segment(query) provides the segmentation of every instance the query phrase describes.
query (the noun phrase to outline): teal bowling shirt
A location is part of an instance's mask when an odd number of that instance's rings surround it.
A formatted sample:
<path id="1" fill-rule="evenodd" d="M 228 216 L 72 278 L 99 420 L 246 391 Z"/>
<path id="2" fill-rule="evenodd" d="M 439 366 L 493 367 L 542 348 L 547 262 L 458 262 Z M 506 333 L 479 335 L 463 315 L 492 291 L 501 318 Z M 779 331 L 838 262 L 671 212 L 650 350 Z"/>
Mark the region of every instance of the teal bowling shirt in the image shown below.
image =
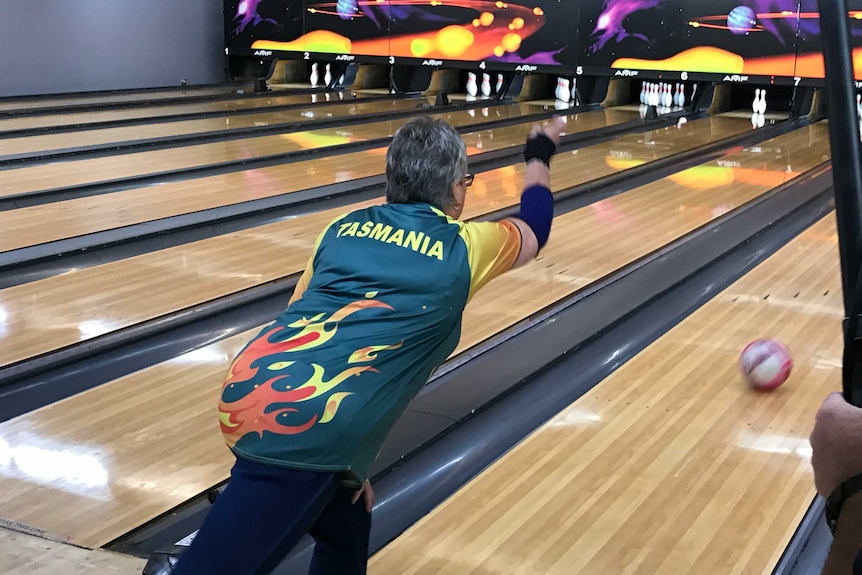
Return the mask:
<path id="1" fill-rule="evenodd" d="M 257 335 L 235 358 L 224 382 L 219 409 L 221 428 L 227 443 L 237 457 L 282 467 L 331 472 L 346 472 L 360 484 L 365 478 L 391 428 L 437 367 L 454 351 L 460 339 L 462 312 L 475 291 L 513 266 L 521 249 L 521 233 L 512 222 L 464 222 L 453 219 L 426 203 L 380 205 L 358 210 L 337 218 L 321 233 L 287 310 Z"/>

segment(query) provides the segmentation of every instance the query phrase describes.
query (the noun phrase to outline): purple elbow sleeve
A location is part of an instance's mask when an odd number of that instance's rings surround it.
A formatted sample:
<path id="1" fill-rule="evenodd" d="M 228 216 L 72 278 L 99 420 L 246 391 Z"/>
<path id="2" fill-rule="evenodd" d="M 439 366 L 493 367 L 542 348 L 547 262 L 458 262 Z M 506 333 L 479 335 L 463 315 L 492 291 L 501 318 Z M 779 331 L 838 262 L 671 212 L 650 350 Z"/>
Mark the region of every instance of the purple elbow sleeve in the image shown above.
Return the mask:
<path id="1" fill-rule="evenodd" d="M 540 250 L 547 243 L 549 236 L 554 214 L 554 202 L 552 193 L 547 187 L 540 185 L 533 185 L 525 190 L 521 197 L 520 211 L 517 217 L 524 221 L 533 231 L 537 238 Z"/>

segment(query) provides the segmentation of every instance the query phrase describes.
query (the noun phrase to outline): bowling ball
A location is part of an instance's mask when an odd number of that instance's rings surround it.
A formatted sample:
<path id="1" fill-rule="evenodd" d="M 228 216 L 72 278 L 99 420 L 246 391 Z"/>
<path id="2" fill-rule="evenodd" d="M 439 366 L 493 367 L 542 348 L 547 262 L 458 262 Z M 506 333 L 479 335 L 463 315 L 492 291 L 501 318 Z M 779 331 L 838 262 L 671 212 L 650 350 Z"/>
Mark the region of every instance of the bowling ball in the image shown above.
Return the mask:
<path id="1" fill-rule="evenodd" d="M 729 13 L 727 20 L 728 29 L 735 35 L 742 35 L 746 34 L 757 25 L 756 12 L 752 8 L 745 6 L 738 6 Z"/>
<path id="2" fill-rule="evenodd" d="M 749 385 L 756 389 L 767 391 L 773 390 L 781 385 L 786 381 L 792 370 L 792 358 L 789 351 L 780 343 L 773 339 L 761 339 L 752 342 L 743 349 L 740 358 L 740 368 Z"/>

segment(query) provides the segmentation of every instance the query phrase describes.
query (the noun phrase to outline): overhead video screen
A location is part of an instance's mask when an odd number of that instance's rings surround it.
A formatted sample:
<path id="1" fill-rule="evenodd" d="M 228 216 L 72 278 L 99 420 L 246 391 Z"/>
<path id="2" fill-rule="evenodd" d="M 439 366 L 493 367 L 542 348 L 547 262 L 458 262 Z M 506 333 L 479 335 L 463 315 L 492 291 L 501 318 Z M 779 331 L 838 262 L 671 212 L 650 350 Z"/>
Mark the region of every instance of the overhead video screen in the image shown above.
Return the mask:
<path id="1" fill-rule="evenodd" d="M 822 52 L 821 34 L 817 0 L 802 0 L 798 33 L 798 51 L 795 75 L 804 78 L 824 79 L 824 62 Z M 857 80 L 862 79 L 862 0 L 850 0 L 847 4 L 849 9 L 848 20 L 848 27 L 853 48 L 854 73 Z"/>
<path id="2" fill-rule="evenodd" d="M 390 8 L 387 2 L 348 0 L 340 0 L 336 2 L 322 2 L 318 0 L 304 0 L 305 23 L 304 50 L 313 53 L 323 54 L 325 53 L 385 57 L 389 56 L 390 20 Z"/>
<path id="3" fill-rule="evenodd" d="M 575 65 L 577 45 L 577 4 L 562 3 L 557 0 L 533 0 L 529 5 L 487 0 L 450 0 L 445 2 L 430 0 L 339 0 L 335 2 L 318 0 L 227 0 L 226 21 L 231 23 L 227 45 L 232 48 L 320 54 L 342 54 L 413 60 L 438 60 L 444 63 L 489 63 L 491 67 L 508 68 L 523 64 L 542 66 Z"/>
<path id="4" fill-rule="evenodd" d="M 224 16 L 226 45 L 229 48 L 238 48 L 251 49 L 255 43 L 275 40 L 284 43 L 296 43 L 304 34 L 304 12 L 301 0 L 272 2 L 267 0 L 226 0 Z M 298 44 L 282 49 L 297 52 L 303 51 L 302 47 Z"/>
<path id="5" fill-rule="evenodd" d="M 549 24 L 549 9 L 559 11 L 558 2 L 533 0 L 530 4 L 471 0 L 451 0 L 447 2 L 408 2 L 401 0 L 390 0 L 390 10 L 400 12 L 393 15 L 390 47 L 394 57 L 451 60 L 466 62 L 531 63 L 546 65 L 558 65 L 562 63 L 554 57 L 563 39 L 575 30 L 574 24 L 569 31 L 557 26 L 555 31 Z"/>
<path id="6" fill-rule="evenodd" d="M 762 76 L 792 76 L 795 68 L 798 0 L 594 0 L 580 3 L 579 40 L 580 63 L 588 70 L 613 68 Z"/>
<path id="7" fill-rule="evenodd" d="M 572 73 L 579 68 L 584 74 L 611 74 L 620 69 L 730 75 L 752 78 L 823 78 L 818 0 L 517 0 L 510 2 L 483 0 L 225 0 L 226 46 L 247 53 L 262 51 L 356 56 L 369 61 L 477 66 L 483 63 L 490 69 Z M 853 44 L 857 79 L 862 79 L 862 0 L 851 0 L 848 18 Z"/>

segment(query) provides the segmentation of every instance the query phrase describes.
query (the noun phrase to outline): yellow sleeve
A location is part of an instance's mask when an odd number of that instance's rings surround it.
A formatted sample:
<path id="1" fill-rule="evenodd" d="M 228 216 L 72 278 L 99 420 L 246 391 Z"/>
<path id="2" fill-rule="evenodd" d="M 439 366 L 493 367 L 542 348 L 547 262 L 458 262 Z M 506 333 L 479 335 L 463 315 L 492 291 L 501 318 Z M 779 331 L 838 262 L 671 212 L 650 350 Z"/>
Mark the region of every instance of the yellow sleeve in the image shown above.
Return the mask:
<path id="1" fill-rule="evenodd" d="M 305 268 L 302 274 L 298 280 L 293 293 L 288 303 L 288 307 L 296 301 L 300 299 L 310 283 L 314 272 L 314 261 L 321 243 L 325 235 L 332 227 L 335 223 L 344 218 L 348 214 L 342 214 L 330 222 L 317 237 L 311 255 L 308 260 Z"/>
<path id="2" fill-rule="evenodd" d="M 517 260 L 521 250 L 522 240 L 520 231 L 514 223 L 508 220 L 504 220 L 496 222 L 464 222 L 459 233 L 466 244 L 471 275 L 470 290 L 468 300 L 480 289 L 493 279 L 510 270 Z"/>

